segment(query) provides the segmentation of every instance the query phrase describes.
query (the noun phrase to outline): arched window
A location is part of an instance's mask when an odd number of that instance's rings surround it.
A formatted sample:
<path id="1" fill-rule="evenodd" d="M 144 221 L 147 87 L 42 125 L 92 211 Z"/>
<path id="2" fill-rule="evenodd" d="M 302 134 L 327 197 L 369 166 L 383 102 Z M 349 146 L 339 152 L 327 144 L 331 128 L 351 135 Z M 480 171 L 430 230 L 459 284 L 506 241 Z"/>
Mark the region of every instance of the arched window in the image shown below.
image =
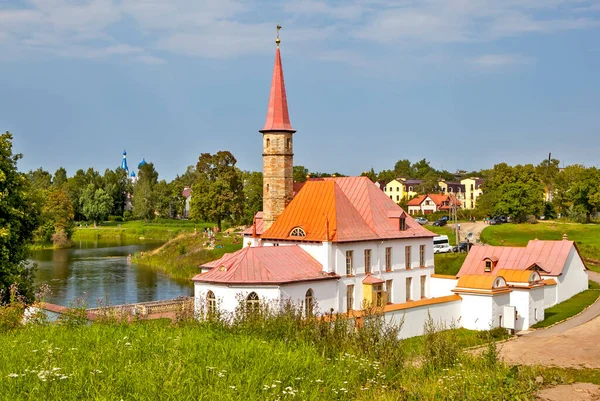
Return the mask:
<path id="1" fill-rule="evenodd" d="M 409 192 L 413 192 L 413 187 L 411 186 L 409 186 L 408 190 Z"/>
<path id="2" fill-rule="evenodd" d="M 269 185 L 267 182 L 266 187 L 266 191 L 269 192 Z"/>
<path id="3" fill-rule="evenodd" d="M 216 310 L 216 300 L 215 296 L 213 292 L 209 290 L 206 296 L 207 313 L 210 314 L 214 314 Z"/>
<path id="4" fill-rule="evenodd" d="M 453 192 L 453 188 L 452 187 L 448 187 L 448 192 L 451 193 Z"/>
<path id="5" fill-rule="evenodd" d="M 269 148 L 270 146 L 270 140 L 268 137 L 266 140 L 266 147 Z"/>
<path id="6" fill-rule="evenodd" d="M 461 192 L 461 188 L 459 188 L 461 187 L 457 188 L 457 192 L 460 193 Z"/>
<path id="7" fill-rule="evenodd" d="M 290 233 L 290 237 L 305 237 L 306 235 L 305 231 L 300 227 L 294 227 Z"/>
<path id="8" fill-rule="evenodd" d="M 257 312 L 259 309 L 259 298 L 257 293 L 256 292 L 252 292 L 247 296 L 246 301 L 246 310 L 249 312 Z"/>
<path id="9" fill-rule="evenodd" d="M 304 306 L 305 312 L 305 316 L 312 316 L 313 312 L 314 302 L 314 295 L 312 289 L 308 289 L 305 295 L 305 301 Z"/>

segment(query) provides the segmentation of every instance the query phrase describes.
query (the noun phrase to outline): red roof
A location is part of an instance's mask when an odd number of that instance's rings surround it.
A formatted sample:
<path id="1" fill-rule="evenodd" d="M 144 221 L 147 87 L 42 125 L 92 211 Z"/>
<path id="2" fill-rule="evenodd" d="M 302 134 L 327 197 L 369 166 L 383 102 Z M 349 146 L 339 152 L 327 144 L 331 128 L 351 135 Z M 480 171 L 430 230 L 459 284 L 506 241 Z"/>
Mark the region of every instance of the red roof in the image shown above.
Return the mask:
<path id="1" fill-rule="evenodd" d="M 570 253 L 573 248 L 577 249 L 573 241 L 563 240 L 554 241 L 532 240 L 524 247 L 483 246 L 479 245 L 473 246 L 470 250 L 457 276 L 468 274 L 479 274 L 496 275 L 500 269 L 512 269 L 525 270 L 531 268 L 534 264 L 537 265 L 551 276 L 556 276 L 561 274 Z M 485 273 L 485 259 L 490 259 L 493 261 L 497 261 L 494 265 L 491 273 Z"/>
<path id="2" fill-rule="evenodd" d="M 410 200 L 407 204 L 409 206 L 420 206 L 425 199 L 429 197 L 434 203 L 438 208 L 449 208 L 445 204 L 445 202 L 456 202 L 456 205 L 460 206 L 461 202 L 452 195 L 444 194 L 428 194 L 426 195 L 420 195 Z"/>
<path id="3" fill-rule="evenodd" d="M 344 242 L 381 239 L 431 237 L 436 236 L 413 220 L 410 216 L 406 216 L 406 230 L 400 231 L 398 214 L 404 211 L 378 188 L 366 177 L 332 177 L 309 179 L 272 226 L 262 234 L 262 239 L 315 241 L 319 242 L 329 240 L 336 242 Z M 306 233 L 305 237 L 290 237 L 291 230 L 299 226 Z"/>
<path id="4" fill-rule="evenodd" d="M 257 236 L 261 236 L 264 230 L 263 213 L 264 212 L 260 211 L 255 214 L 254 220 L 256 225 L 256 232 Z M 241 233 L 244 235 L 252 235 L 253 233 L 253 225 L 251 225 Z"/>
<path id="5" fill-rule="evenodd" d="M 280 50 L 277 46 L 276 53 L 268 109 L 265 125 L 261 132 L 270 131 L 288 131 L 295 132 L 291 125 L 288 110 L 287 100 L 284 82 L 283 70 L 281 61 Z"/>
<path id="6" fill-rule="evenodd" d="M 201 267 L 212 267 L 210 271 L 195 276 L 192 281 L 199 282 L 233 284 L 279 284 L 302 281 L 307 281 L 340 278 L 336 275 L 327 273 L 322 270 L 322 265 L 305 251 L 297 245 L 281 246 L 246 247 L 234 253 L 225 255 L 220 259 L 206 264 Z"/>

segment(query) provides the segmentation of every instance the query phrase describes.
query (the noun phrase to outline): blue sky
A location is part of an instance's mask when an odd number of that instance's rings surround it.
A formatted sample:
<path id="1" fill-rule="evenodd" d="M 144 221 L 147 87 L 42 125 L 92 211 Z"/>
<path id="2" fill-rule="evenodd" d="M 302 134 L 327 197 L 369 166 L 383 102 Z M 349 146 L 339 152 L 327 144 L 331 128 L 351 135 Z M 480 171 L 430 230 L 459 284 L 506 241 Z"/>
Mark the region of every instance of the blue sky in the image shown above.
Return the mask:
<path id="1" fill-rule="evenodd" d="M 242 169 L 262 169 L 260 128 L 264 125 L 273 63 L 276 22 L 281 23 L 282 55 L 291 120 L 295 130 L 295 162 L 313 170 L 357 175 L 372 167 L 377 171 L 393 167 L 396 160 L 428 158 L 435 167 L 450 170 L 487 168 L 498 162 L 521 163 L 542 161 L 550 152 L 566 164 L 597 165 L 600 148 L 600 0 L 366 0 L 362 1 L 180 0 L 0 0 L 0 129 L 13 132 L 15 150 L 24 154 L 20 170 L 42 167 L 51 171 L 63 165 L 71 176 L 76 169 L 91 166 L 101 171 L 119 166 L 123 148 L 127 149 L 130 167 L 143 158 L 154 163 L 162 178 L 170 179 L 196 162 L 200 153 L 230 149 Z"/>

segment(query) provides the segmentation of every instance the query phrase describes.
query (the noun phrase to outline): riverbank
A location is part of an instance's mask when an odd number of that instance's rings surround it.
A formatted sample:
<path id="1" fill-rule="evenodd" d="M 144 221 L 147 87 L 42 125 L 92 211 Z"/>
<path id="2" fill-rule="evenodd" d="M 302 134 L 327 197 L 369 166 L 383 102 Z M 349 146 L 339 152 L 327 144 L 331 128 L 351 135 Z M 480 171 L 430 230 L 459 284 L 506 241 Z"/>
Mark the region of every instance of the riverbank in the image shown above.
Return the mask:
<path id="1" fill-rule="evenodd" d="M 170 240 L 162 246 L 150 252 L 144 253 L 138 253 L 133 256 L 132 262 L 158 270 L 178 280 L 189 280 L 195 275 L 200 273 L 199 265 L 220 258 L 223 254 L 238 251 L 242 246 L 242 240 L 240 236 L 224 234 L 217 234 L 215 237 L 215 242 L 212 246 L 209 240 L 203 236 L 199 231 L 196 235 L 192 232 L 182 232 L 177 237 Z"/>
<path id="2" fill-rule="evenodd" d="M 87 240 L 99 238 L 124 238 L 147 239 L 167 241 L 175 237 L 181 233 L 192 233 L 196 230 L 201 233 L 205 228 L 215 227 L 212 223 L 200 223 L 184 220 L 161 220 L 156 222 L 135 221 L 119 222 L 105 222 L 95 228 L 91 225 L 85 226 L 77 226 L 74 230 L 72 238 L 74 241 L 81 240 Z"/>

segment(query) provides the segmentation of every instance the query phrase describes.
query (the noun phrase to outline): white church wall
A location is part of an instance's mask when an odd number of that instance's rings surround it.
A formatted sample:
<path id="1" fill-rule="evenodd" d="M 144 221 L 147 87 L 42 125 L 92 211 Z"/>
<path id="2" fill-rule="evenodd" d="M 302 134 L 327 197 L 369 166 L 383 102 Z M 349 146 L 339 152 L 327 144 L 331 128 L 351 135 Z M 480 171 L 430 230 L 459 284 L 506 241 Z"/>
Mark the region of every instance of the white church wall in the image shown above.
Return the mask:
<path id="1" fill-rule="evenodd" d="M 429 288 L 431 297 L 438 297 L 450 295 L 454 294 L 452 291 L 456 286 L 458 282 L 458 279 L 443 278 L 431 276 L 430 279 L 430 284 Z"/>
<path id="2" fill-rule="evenodd" d="M 557 277 L 558 284 L 557 293 L 557 304 L 570 298 L 574 295 L 588 288 L 588 276 L 584 264 L 574 246 L 571 250 L 567 259 L 561 275 Z"/>
<path id="3" fill-rule="evenodd" d="M 527 330 L 535 323 L 544 319 L 544 286 L 537 286 L 539 287 L 527 288 L 513 288 L 513 290 L 510 294 L 510 305 L 516 307 L 517 313 L 517 319 L 515 323 L 515 330 Z"/>
<path id="4" fill-rule="evenodd" d="M 474 330 L 488 330 L 492 327 L 493 309 L 493 297 L 490 295 L 461 293 L 462 300 L 461 307 L 461 317 L 460 321 L 463 328 Z"/>
<path id="5" fill-rule="evenodd" d="M 504 306 L 510 306 L 510 300 L 511 292 L 505 292 L 493 296 L 492 309 L 492 314 L 489 326 L 482 330 L 488 330 L 496 327 L 500 327 L 502 323 L 500 322 L 507 318 L 503 316 L 504 310 Z"/>
<path id="6" fill-rule="evenodd" d="M 233 286 L 213 284 L 203 283 L 194 283 L 194 294 L 197 311 L 201 305 L 205 305 L 206 296 L 209 290 L 214 293 L 218 308 L 222 311 L 227 312 L 234 312 L 239 303 L 240 297 L 244 299 L 252 292 L 256 292 L 260 300 L 264 302 L 278 301 L 280 296 L 279 286 Z"/>
<path id="7" fill-rule="evenodd" d="M 557 297 L 557 290 L 558 286 L 556 285 L 545 285 L 544 288 L 544 309 L 554 306 L 557 302 L 556 303 Z"/>
<path id="8" fill-rule="evenodd" d="M 443 325 L 448 328 L 453 326 L 460 327 L 461 304 L 460 300 L 450 302 L 421 306 L 395 311 L 385 312 L 385 319 L 388 324 L 398 324 L 403 323 L 399 335 L 400 338 L 407 338 L 422 335 L 424 332 L 424 325 L 430 315 L 436 325 Z"/>
<path id="9" fill-rule="evenodd" d="M 295 302 L 304 302 L 306 294 L 309 289 L 312 289 L 313 293 L 313 299 L 316 303 L 317 309 L 320 313 L 329 313 L 332 308 L 337 312 L 338 304 L 338 281 L 334 279 L 330 280 L 327 280 L 289 284 L 282 285 L 280 289 L 281 293 L 281 299 L 289 299 Z"/>

